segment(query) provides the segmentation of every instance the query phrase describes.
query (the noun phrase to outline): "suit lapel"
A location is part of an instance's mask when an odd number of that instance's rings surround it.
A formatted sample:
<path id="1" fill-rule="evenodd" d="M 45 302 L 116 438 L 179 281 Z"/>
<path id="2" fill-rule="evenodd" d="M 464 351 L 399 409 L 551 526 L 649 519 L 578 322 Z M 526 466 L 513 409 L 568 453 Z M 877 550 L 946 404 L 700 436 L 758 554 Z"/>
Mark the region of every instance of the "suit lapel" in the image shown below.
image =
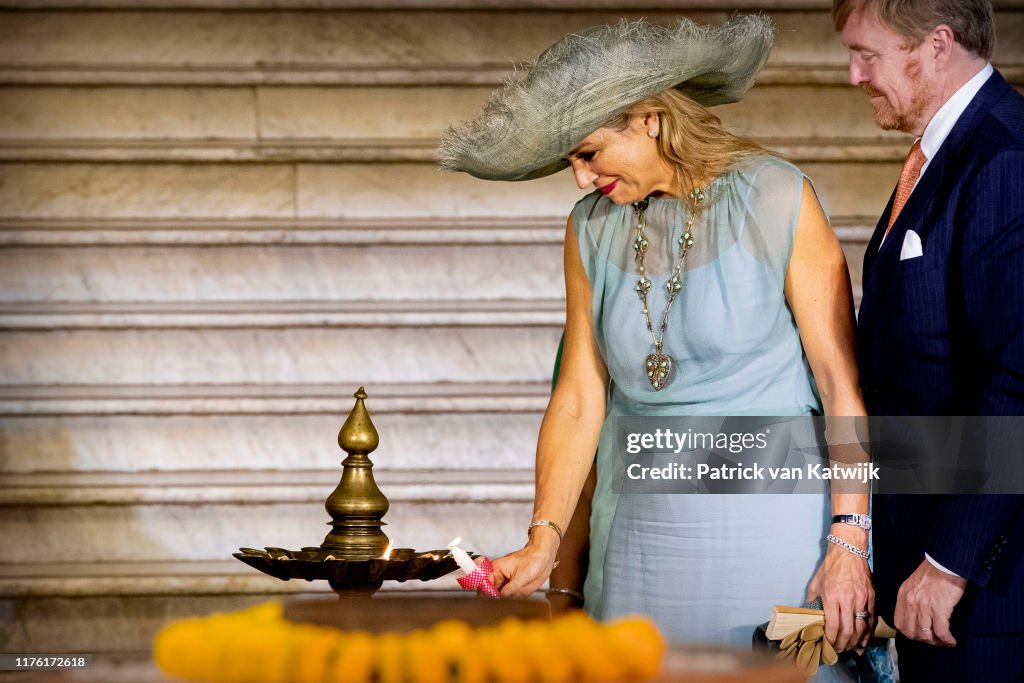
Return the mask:
<path id="1" fill-rule="evenodd" d="M 880 246 L 885 234 L 885 229 L 894 204 L 896 190 L 894 189 L 870 239 L 866 249 L 862 273 L 866 282 L 868 274 L 877 258 Z"/>
<path id="2" fill-rule="evenodd" d="M 894 203 L 895 193 L 895 188 L 865 250 L 862 272 L 862 296 L 860 308 L 858 312 L 858 328 L 862 331 L 870 328 L 874 318 L 875 302 L 879 300 L 881 288 L 881 280 L 877 266 L 879 254 L 879 248 L 882 243 L 889 217 Z"/>
<path id="3" fill-rule="evenodd" d="M 881 300 L 893 275 L 907 230 L 913 227 L 925 243 L 929 226 L 922 222 L 924 212 L 943 183 L 948 168 L 955 167 L 950 162 L 956 159 L 983 117 L 1000 97 L 1004 96 L 1009 87 L 999 72 L 995 71 L 982 87 L 960 117 L 928 166 L 884 241 L 882 241 L 891 212 L 895 193 L 891 197 L 866 250 L 862 272 L 863 282 L 863 297 L 858 323 L 870 327 L 874 317 L 876 302 Z"/>
<path id="4" fill-rule="evenodd" d="M 935 195 L 937 189 L 942 185 L 948 169 L 957 167 L 955 161 L 982 119 L 1009 87 L 998 71 L 994 71 L 966 108 L 944 141 L 911 195 L 882 246 L 882 252 L 893 248 L 889 241 L 901 245 L 908 229 L 913 227 L 923 239 L 932 226 L 922 223 L 922 214 Z M 894 249 L 899 254 L 899 246 Z"/>

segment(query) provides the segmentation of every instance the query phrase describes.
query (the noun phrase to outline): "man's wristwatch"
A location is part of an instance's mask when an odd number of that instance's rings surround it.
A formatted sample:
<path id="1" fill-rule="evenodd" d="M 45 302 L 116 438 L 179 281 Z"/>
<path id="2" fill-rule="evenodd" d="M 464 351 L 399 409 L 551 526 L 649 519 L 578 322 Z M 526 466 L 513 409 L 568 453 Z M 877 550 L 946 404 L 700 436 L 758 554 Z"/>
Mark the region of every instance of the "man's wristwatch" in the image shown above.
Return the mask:
<path id="1" fill-rule="evenodd" d="M 832 516 L 832 524 L 838 523 L 854 525 L 865 530 L 871 530 L 871 520 L 869 515 L 865 514 L 841 514 Z"/>

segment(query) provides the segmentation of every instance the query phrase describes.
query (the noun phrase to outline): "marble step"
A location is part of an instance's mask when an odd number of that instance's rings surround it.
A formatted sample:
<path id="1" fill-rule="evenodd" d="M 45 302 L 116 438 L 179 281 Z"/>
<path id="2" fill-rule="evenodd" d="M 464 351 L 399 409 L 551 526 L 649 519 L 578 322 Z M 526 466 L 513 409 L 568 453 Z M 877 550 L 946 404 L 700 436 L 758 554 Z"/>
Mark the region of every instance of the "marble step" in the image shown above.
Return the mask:
<path id="1" fill-rule="evenodd" d="M 561 323 L 544 326 L 486 327 L 395 327 L 333 328 L 313 327 L 230 329 L 194 328 L 170 329 L 95 329 L 5 332 L 0 350 L 0 385 L 90 384 L 279 384 L 329 382 L 353 385 L 370 382 L 493 382 L 497 383 L 542 382 L 550 378 L 552 360 L 563 329 Z"/>
<path id="2" fill-rule="evenodd" d="M 213 245 L 224 247 L 260 245 L 372 247 L 376 250 L 398 245 L 406 247 L 511 246 L 563 245 L 567 216 L 523 216 L 502 217 L 447 217 L 413 216 L 398 218 L 357 219 L 331 218 L 205 218 L 194 219 L 158 218 L 46 218 L 0 219 L 0 246 L 121 246 L 144 245 L 176 246 Z M 855 221 L 834 224 L 840 235 L 856 241 L 866 228 Z M 418 261 L 433 261 L 444 251 L 419 251 Z M 333 252 L 296 252 L 308 256 L 314 253 L 329 254 Z M 474 252 L 474 259 L 483 258 L 479 252 Z M 505 258 L 513 252 L 502 251 Z"/>
<path id="3" fill-rule="evenodd" d="M 130 325 L 179 326 L 194 323 L 201 326 L 335 325 L 349 322 L 376 325 L 509 323 L 554 324 L 564 320 L 561 244 L 498 246 L 475 245 L 421 246 L 247 246 L 217 245 L 105 246 L 50 244 L 46 246 L 9 246 L 0 250 L 0 315 L 7 328 L 46 325 Z M 863 249 L 871 232 L 867 228 L 839 229 L 854 282 L 858 283 Z M 33 228 L 30 237 L 54 236 L 52 231 Z M 110 233 L 89 233 L 98 239 Z"/>
<path id="4" fill-rule="evenodd" d="M 239 547 L 278 547 L 291 549 L 319 545 L 330 527 L 323 503 L 338 482 L 337 470 L 319 472 L 131 473 L 105 473 L 66 475 L 5 475 L 0 513 L 0 534 L 5 539 L 4 563 L 158 562 L 228 560 Z M 532 470 L 381 473 L 379 485 L 391 502 L 384 529 L 396 546 L 427 550 L 442 548 L 455 536 L 462 536 L 467 546 L 488 554 L 502 554 L 521 546 L 532 507 L 533 481 Z"/>
<path id="5" fill-rule="evenodd" d="M 271 329 L 312 327 L 330 328 L 481 327 L 563 326 L 565 319 L 565 301 L 537 299 L 528 301 L 469 301 L 447 302 L 423 301 L 376 302 L 286 301 L 190 302 L 135 303 L 131 302 L 99 303 L 84 302 L 66 303 L 37 302 L 0 304 L 0 327 L 4 330 L 66 330 L 99 329 L 121 330 L 190 328 Z"/>
<path id="6" fill-rule="evenodd" d="M 389 139 L 329 140 L 290 139 L 277 142 L 251 141 L 161 140 L 126 140 L 66 139 L 13 141 L 0 139 L 0 162 L 155 162 L 163 161 L 186 162 L 275 162 L 298 163 L 327 162 L 350 163 L 413 162 L 434 163 L 437 140 L 415 141 Z M 853 162 L 902 162 L 912 141 L 903 138 L 875 140 L 823 139 L 803 138 L 795 139 L 758 136 L 758 142 L 787 159 L 799 164 L 816 161 Z"/>
<path id="7" fill-rule="evenodd" d="M 445 173 L 430 164 L 229 164 L 207 163 L 186 164 L 84 163 L 0 163 L 0 219 L 98 219 L 148 218 L 181 220 L 240 219 L 388 221 L 392 224 L 406 219 L 559 217 L 563 222 L 574 204 L 583 195 L 567 172 L 528 183 L 490 183 L 461 174 Z M 53 188 L 72 188 L 76 192 L 55 192 Z"/>
<path id="8" fill-rule="evenodd" d="M 116 11 L 68 12 L 45 10 L 66 0 L 32 0 L 37 12 L 5 12 L 0 22 L 5 27 L 0 45 L 0 82 L 20 84 L 163 84 L 497 85 L 515 63 L 532 59 L 539 51 L 568 32 L 626 17 L 645 16 L 655 22 L 671 21 L 682 12 L 701 23 L 721 23 L 730 12 L 708 10 L 707 2 L 617 2 L 613 10 L 602 3 L 580 3 L 565 0 L 557 6 L 532 0 L 519 7 L 490 0 L 486 3 L 408 0 L 416 11 L 347 0 L 312 3 L 324 12 L 285 11 L 289 4 L 298 10 L 305 2 L 271 3 L 267 0 L 223 0 L 219 6 L 273 11 L 188 11 L 201 3 L 169 0 L 136 0 L 93 0 Z M 744 8 L 765 10 L 778 25 L 776 49 L 760 78 L 762 83 L 846 83 L 846 54 L 832 30 L 828 3 L 820 0 L 755 0 Z M 1023 17 L 1019 0 L 997 2 L 997 61 L 1014 81 L 1024 76 Z M 178 7 L 184 11 L 143 11 L 151 7 Z"/>
<path id="9" fill-rule="evenodd" d="M 118 562 L 190 560 L 199 561 L 229 559 L 242 547 L 256 548 L 273 547 L 292 549 L 320 545 L 331 528 L 325 523 L 329 519 L 321 503 L 287 504 L 242 502 L 234 504 L 157 505 L 133 506 L 126 505 L 0 508 L 0 527 L 5 537 L 5 561 L 13 563 Z M 384 531 L 397 546 L 429 550 L 443 548 L 456 536 L 461 536 L 469 547 L 497 557 L 523 546 L 533 504 L 531 497 L 517 502 L 458 503 L 454 502 L 426 502 L 395 504 L 385 518 Z"/>
<path id="10" fill-rule="evenodd" d="M 561 242 L 532 245 L 488 245 L 484 244 L 414 245 L 186 245 L 94 246 L 6 247 L 0 251 L 0 301 L 4 304 L 93 306 L 98 313 L 105 306 L 150 306 L 152 311 L 189 310 L 256 315 L 261 305 L 265 316 L 317 319 L 389 319 L 486 317 L 488 311 L 505 316 L 531 315 L 530 308 L 552 325 L 564 293 Z M 53 231 L 32 229 L 33 235 Z"/>
<path id="11" fill-rule="evenodd" d="M 5 415 L 0 433 L 0 478 L 31 473 L 174 472 L 218 472 L 228 470 L 306 471 L 311 470 L 338 471 L 345 454 L 337 446 L 337 434 L 348 412 L 344 400 L 337 400 L 334 411 L 320 414 L 226 414 L 210 411 L 185 414 L 129 414 L 134 402 L 126 400 L 121 403 L 122 414 Z M 532 400 L 537 408 L 529 411 L 389 413 L 377 410 L 381 404 L 372 388 L 367 403 L 382 441 L 372 457 L 378 477 L 401 476 L 406 470 L 458 471 L 464 469 L 493 471 L 531 467 L 546 397 L 540 386 Z"/>
<path id="12" fill-rule="evenodd" d="M 433 161 L 437 137 L 451 122 L 473 116 L 485 100 L 487 88 L 411 87 L 407 88 L 299 87 L 222 88 L 88 87 L 0 87 L 0 161 L 145 161 L 149 160 L 335 162 Z M 910 142 L 905 135 L 881 133 L 872 122 L 869 105 L 861 90 L 847 86 L 758 86 L 740 103 L 715 109 L 728 126 L 797 161 L 902 161 Z M 195 117 L 196 110 L 209 111 L 209 116 Z"/>
<path id="13" fill-rule="evenodd" d="M 35 220 L 0 221 L 0 318 L 8 329 L 25 326 L 142 324 L 183 325 L 193 321 L 206 326 L 333 324 L 345 321 L 392 324 L 432 323 L 479 324 L 491 320 L 526 320 L 538 323 L 560 322 L 563 295 L 562 252 L 564 228 L 516 227 L 518 222 L 470 221 L 444 228 L 429 220 L 383 227 L 379 224 L 242 222 Z M 835 230 L 843 244 L 856 288 L 864 249 L 872 230 L 865 219 L 835 220 Z M 552 226 L 556 221 L 539 219 L 532 224 Z"/>
<path id="14" fill-rule="evenodd" d="M 392 160 L 404 155 L 419 161 L 431 161 L 438 136 L 450 123 L 476 115 L 491 89 L 476 87 L 301 87 L 295 86 L 253 87 L 30 87 L 4 86 L 0 88 L 0 153 L 12 159 L 24 149 L 50 149 L 55 156 L 62 146 L 99 159 L 102 148 L 111 148 L 110 154 L 192 155 L 241 161 L 259 154 L 284 160 L 363 160 L 375 153 Z M 847 85 L 756 85 L 741 102 L 713 109 L 732 130 L 757 137 L 768 145 L 795 148 L 815 146 L 832 155 L 845 148 L 886 153 L 910 140 L 905 135 L 882 132 L 873 124 L 869 102 L 861 89 Z"/>
<path id="15" fill-rule="evenodd" d="M 444 173 L 427 163 L 364 164 L 70 163 L 0 163 L 0 221 L 35 219 L 40 220 L 173 219 L 177 220 L 274 219 L 283 221 L 332 219 L 350 221 L 391 220 L 392 224 L 409 219 L 478 218 L 493 219 L 546 218 L 563 220 L 582 194 L 566 171 L 528 183 L 492 183 L 460 174 Z M 830 215 L 845 218 L 876 215 L 884 207 L 899 176 L 900 162 L 808 162 L 800 167 L 811 177 Z M 54 188 L 75 188 L 74 192 L 54 192 Z"/>
<path id="16" fill-rule="evenodd" d="M 279 599 L 290 596 L 321 596 L 333 594 L 326 582 L 283 581 L 261 573 L 230 557 L 226 560 L 194 561 L 125 562 L 0 563 L 0 600 L 35 598 L 84 599 L 102 597 L 136 598 L 161 595 L 182 597 L 218 594 L 228 596 L 265 595 L 265 599 Z M 461 590 L 455 580 L 456 573 L 430 581 L 389 582 L 381 588 L 382 592 L 405 594 L 422 591 L 452 591 Z"/>
<path id="17" fill-rule="evenodd" d="M 339 452 L 332 468 L 313 470 L 281 470 L 228 469 L 232 462 L 226 458 L 219 469 L 209 470 L 127 472 L 111 471 L 58 473 L 44 472 L 6 474 L 0 485 L 0 508 L 105 506 L 110 505 L 175 505 L 252 503 L 263 504 L 323 503 L 337 484 L 342 470 L 336 463 L 345 455 Z M 379 457 L 374 453 L 374 476 L 380 488 L 395 505 L 442 501 L 457 503 L 516 502 L 532 500 L 533 484 L 532 458 L 524 458 L 518 468 L 437 470 L 420 468 L 385 469 L 379 466 Z"/>
<path id="18" fill-rule="evenodd" d="M 309 383 L 305 384 L 173 384 L 115 385 L 104 383 L 73 385 L 64 383 L 51 385 L 5 385 L 0 396 L 0 415 L 6 421 L 20 416 L 34 418 L 145 416 L 163 420 L 169 416 L 305 416 L 328 415 L 334 420 L 349 413 L 356 384 Z M 440 414 L 476 414 L 539 413 L 546 408 L 551 383 L 547 380 L 529 383 L 462 383 L 384 384 L 373 382 L 364 383 L 370 397 L 368 405 L 377 421 L 384 415 L 434 416 Z M 9 445 L 16 449 L 17 441 Z"/>
<path id="19" fill-rule="evenodd" d="M 92 219 L 0 218 L 0 246 L 119 247 L 142 245 L 178 246 L 214 245 L 226 248 L 251 245 L 373 247 L 377 249 L 395 246 L 411 247 L 496 245 L 521 247 L 547 245 L 563 246 L 565 232 L 565 217 L 524 217 L 504 218 L 419 218 L 366 220 L 322 219 L 182 219 L 122 218 Z M 838 238 L 845 244 L 867 243 L 875 226 L 875 217 L 865 216 L 833 216 L 831 221 Z M 424 252 L 420 260 L 436 258 L 436 253 Z"/>

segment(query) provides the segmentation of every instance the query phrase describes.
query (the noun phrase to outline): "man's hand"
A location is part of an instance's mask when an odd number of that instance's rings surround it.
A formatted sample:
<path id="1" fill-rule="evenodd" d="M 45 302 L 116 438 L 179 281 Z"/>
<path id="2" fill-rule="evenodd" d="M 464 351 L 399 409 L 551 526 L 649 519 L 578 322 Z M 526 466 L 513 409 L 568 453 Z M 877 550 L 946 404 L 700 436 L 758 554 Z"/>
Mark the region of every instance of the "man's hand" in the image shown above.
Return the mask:
<path id="1" fill-rule="evenodd" d="M 949 629 L 949 620 L 955 607 L 963 596 L 966 586 L 966 579 L 940 571 L 926 559 L 919 566 L 903 583 L 899 589 L 895 611 L 895 628 L 908 638 L 937 646 L 952 647 L 957 644 Z"/>

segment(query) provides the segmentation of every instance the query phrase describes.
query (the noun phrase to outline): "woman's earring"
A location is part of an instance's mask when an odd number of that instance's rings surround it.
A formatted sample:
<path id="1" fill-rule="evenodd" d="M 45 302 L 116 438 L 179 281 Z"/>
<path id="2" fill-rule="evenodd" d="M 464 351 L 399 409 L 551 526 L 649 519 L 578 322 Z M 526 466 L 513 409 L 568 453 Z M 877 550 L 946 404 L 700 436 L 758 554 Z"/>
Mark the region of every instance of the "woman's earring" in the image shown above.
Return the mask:
<path id="1" fill-rule="evenodd" d="M 657 138 L 658 134 L 656 130 L 652 128 L 653 129 L 649 129 L 648 134 L 650 138 Z"/>

